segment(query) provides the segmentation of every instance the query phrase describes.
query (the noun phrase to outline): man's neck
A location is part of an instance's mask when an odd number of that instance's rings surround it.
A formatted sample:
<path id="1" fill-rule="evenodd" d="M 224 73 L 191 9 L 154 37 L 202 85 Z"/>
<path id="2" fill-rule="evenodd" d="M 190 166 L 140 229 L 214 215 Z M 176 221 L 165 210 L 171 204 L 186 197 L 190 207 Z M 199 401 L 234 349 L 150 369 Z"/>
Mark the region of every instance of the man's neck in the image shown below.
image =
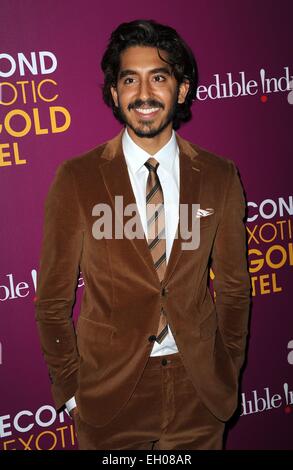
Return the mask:
<path id="1" fill-rule="evenodd" d="M 139 137 L 135 134 L 133 130 L 128 127 L 127 128 L 128 133 L 131 138 L 135 143 L 149 154 L 152 155 L 156 154 L 162 147 L 164 147 L 171 138 L 172 134 L 172 127 L 167 126 L 169 127 L 156 136 L 152 138 L 143 137 L 143 138 Z"/>

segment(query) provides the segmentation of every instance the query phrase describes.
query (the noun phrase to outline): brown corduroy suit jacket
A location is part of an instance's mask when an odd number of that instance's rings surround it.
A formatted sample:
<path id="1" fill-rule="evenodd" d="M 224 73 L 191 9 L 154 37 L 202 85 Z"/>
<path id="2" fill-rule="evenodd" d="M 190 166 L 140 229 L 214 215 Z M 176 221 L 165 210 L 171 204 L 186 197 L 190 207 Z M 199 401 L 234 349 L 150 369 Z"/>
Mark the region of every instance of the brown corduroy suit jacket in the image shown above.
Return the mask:
<path id="1" fill-rule="evenodd" d="M 232 161 L 215 155 L 177 136 L 180 153 L 180 204 L 200 204 L 201 209 L 213 209 L 208 216 L 200 218 L 200 244 L 196 250 L 182 250 L 180 231 L 174 241 L 164 280 L 161 286 L 145 238 L 96 239 L 93 235 L 93 225 L 98 217 L 92 215 L 94 206 L 99 203 L 109 204 L 114 210 L 114 196 L 123 196 L 123 206 L 136 203 L 122 149 L 121 132 L 117 137 L 81 156 L 65 161 L 59 168 L 46 200 L 44 229 L 37 289 L 36 318 L 43 352 L 50 372 L 54 402 L 58 410 L 70 397 L 75 396 L 81 418 L 95 427 L 110 422 L 130 397 L 143 371 L 152 349 L 162 306 L 166 315 L 184 364 L 198 394 L 210 411 L 221 420 L 227 421 L 237 407 L 239 371 L 244 361 L 250 301 L 250 277 L 247 269 L 244 195 L 235 165 Z M 76 331 L 71 317 L 79 269 L 81 269 L 85 285 Z M 210 266 L 215 274 L 213 284 L 216 294 L 215 303 L 208 287 Z"/>

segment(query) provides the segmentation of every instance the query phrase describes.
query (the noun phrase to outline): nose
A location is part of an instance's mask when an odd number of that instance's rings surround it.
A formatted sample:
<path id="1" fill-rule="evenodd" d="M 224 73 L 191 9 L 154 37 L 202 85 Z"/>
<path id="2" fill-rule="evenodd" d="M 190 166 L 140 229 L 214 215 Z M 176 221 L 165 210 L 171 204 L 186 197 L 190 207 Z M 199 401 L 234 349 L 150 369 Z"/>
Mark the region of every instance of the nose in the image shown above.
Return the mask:
<path id="1" fill-rule="evenodd" d="M 140 81 L 140 85 L 138 91 L 138 98 L 144 101 L 150 98 L 151 97 L 151 93 L 149 81 L 147 79 L 143 79 Z"/>

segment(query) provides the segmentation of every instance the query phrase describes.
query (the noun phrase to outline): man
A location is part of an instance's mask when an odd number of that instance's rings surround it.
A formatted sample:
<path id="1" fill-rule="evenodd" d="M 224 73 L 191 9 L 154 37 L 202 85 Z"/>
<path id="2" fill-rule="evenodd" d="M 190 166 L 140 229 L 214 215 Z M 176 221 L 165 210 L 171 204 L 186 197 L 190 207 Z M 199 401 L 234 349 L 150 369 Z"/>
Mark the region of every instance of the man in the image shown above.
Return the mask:
<path id="1" fill-rule="evenodd" d="M 113 33 L 101 64 L 105 77 L 103 92 L 104 99 L 125 127 L 117 137 L 82 156 L 64 162 L 60 167 L 48 195 L 37 293 L 36 314 L 43 352 L 50 371 L 54 401 L 57 409 L 66 404 L 74 419 L 80 449 L 221 449 L 225 423 L 236 409 L 239 372 L 244 360 L 250 299 L 250 281 L 247 268 L 244 218 L 245 206 L 242 188 L 233 162 L 210 153 L 180 138 L 175 131 L 191 117 L 191 105 L 196 96 L 197 68 L 191 50 L 172 28 L 148 20 L 121 24 Z M 85 287 L 76 332 L 72 320 L 72 308 L 79 269 L 83 272 Z M 214 273 L 215 303 L 211 296 L 208 284 L 210 266 Z"/>

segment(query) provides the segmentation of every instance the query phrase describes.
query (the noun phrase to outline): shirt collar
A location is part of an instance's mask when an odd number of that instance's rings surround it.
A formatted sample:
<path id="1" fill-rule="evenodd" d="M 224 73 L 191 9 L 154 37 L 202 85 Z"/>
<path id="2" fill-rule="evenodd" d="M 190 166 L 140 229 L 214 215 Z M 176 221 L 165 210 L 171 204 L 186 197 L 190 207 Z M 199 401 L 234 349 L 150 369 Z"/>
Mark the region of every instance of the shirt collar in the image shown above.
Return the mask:
<path id="1" fill-rule="evenodd" d="M 128 133 L 126 127 L 122 137 L 122 146 L 127 165 L 130 169 L 133 174 L 140 170 L 144 165 L 148 158 L 152 157 L 155 158 L 164 169 L 169 172 L 172 172 L 175 159 L 179 152 L 176 137 L 175 131 L 172 129 L 172 135 L 170 139 L 156 154 L 152 155 L 149 154 L 135 143 L 131 138 Z"/>

